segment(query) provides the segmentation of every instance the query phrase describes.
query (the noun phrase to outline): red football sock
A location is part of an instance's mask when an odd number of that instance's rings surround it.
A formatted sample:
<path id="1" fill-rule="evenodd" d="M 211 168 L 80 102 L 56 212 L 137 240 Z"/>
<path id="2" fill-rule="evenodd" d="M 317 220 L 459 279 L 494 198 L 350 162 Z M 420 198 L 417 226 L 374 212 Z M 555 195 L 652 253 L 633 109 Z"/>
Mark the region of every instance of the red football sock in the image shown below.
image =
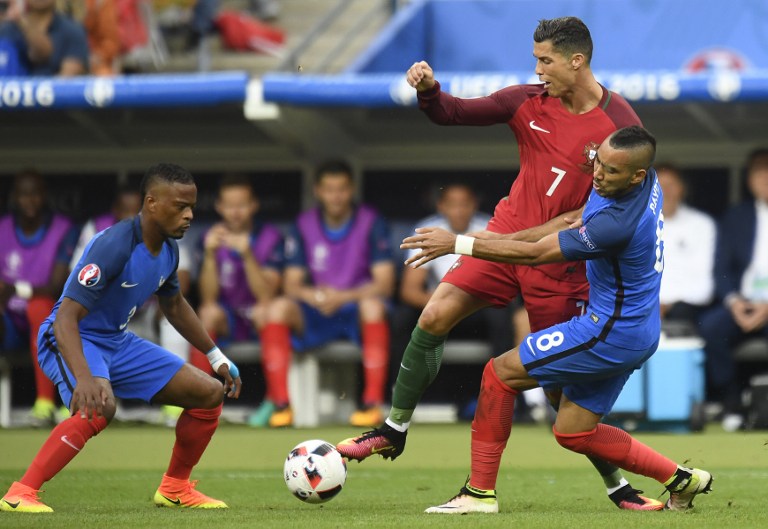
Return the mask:
<path id="1" fill-rule="evenodd" d="M 212 409 L 184 409 L 176 424 L 176 441 L 174 446 L 170 463 L 165 475 L 178 479 L 188 480 L 194 467 L 199 461 L 210 441 L 217 427 L 222 408 L 222 404 Z"/>
<path id="2" fill-rule="evenodd" d="M 44 320 L 50 315 L 55 303 L 53 299 L 46 297 L 41 297 L 37 296 L 30 299 L 27 306 L 27 318 L 30 326 L 29 345 L 33 363 L 35 379 L 37 398 L 43 398 L 51 401 L 55 401 L 55 388 L 53 383 L 45 374 L 39 364 L 38 359 L 38 331 Z"/>
<path id="3" fill-rule="evenodd" d="M 107 425 L 107 420 L 103 417 L 99 417 L 91 421 L 81 418 L 78 414 L 63 421 L 55 427 L 33 460 L 20 482 L 38 491 L 44 483 L 51 479 L 73 459 L 82 449 L 88 440 L 103 430 Z"/>
<path id="4" fill-rule="evenodd" d="M 387 322 L 370 322 L 362 325 L 362 357 L 365 383 L 362 401 L 365 406 L 380 405 L 384 400 L 384 393 L 388 375 L 389 347 L 390 334 Z"/>
<path id="5" fill-rule="evenodd" d="M 291 363 L 292 352 L 291 345 L 290 329 L 287 325 L 280 323 L 269 323 L 263 327 L 260 336 L 262 351 L 262 368 L 264 373 L 266 385 L 266 393 L 265 397 L 280 407 L 288 405 L 289 401 L 288 386 L 288 373 Z"/>
<path id="6" fill-rule="evenodd" d="M 618 428 L 600 423 L 593 431 L 574 434 L 562 434 L 552 428 L 559 445 L 575 452 L 591 456 L 596 456 L 625 470 L 653 478 L 663 484 L 677 471 L 677 464 L 646 445 L 636 440 L 626 432 Z"/>
<path id="7" fill-rule="evenodd" d="M 482 378 L 480 393 L 471 430 L 471 469 L 470 486 L 488 491 L 495 488 L 503 450 L 506 446 L 511 431 L 515 400 L 518 391 L 509 387 L 500 380 L 493 366 L 492 359 L 485 366 Z"/>

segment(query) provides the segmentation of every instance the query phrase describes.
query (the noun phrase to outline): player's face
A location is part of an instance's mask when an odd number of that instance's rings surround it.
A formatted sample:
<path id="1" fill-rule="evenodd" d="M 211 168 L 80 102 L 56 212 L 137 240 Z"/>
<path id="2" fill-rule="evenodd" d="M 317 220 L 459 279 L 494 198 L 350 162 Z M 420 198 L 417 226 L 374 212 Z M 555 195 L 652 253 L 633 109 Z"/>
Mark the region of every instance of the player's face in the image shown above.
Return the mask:
<path id="1" fill-rule="evenodd" d="M 196 204 L 197 190 L 195 184 L 161 183 L 154 186 L 148 193 L 145 204 L 147 209 L 164 237 L 178 239 L 182 238 L 190 226 L 193 216 L 193 209 Z"/>
<path id="2" fill-rule="evenodd" d="M 216 210 L 222 218 L 227 228 L 234 232 L 242 232 L 250 229 L 252 219 L 258 209 L 258 203 L 250 188 L 243 186 L 230 186 L 220 190 L 219 197 L 216 203 Z"/>
<path id="3" fill-rule="evenodd" d="M 594 162 L 593 181 L 593 188 L 598 195 L 608 198 L 614 198 L 622 195 L 644 178 L 646 170 L 637 170 L 632 158 L 632 151 L 625 149 L 616 149 L 610 146 L 607 139 L 598 149 Z"/>
<path id="4" fill-rule="evenodd" d="M 663 209 L 665 216 L 673 216 L 679 205 L 683 200 L 685 192 L 685 188 L 680 176 L 673 171 L 665 169 L 657 172 L 657 173 L 664 197 Z"/>
<path id="5" fill-rule="evenodd" d="M 463 187 L 456 186 L 446 190 L 438 204 L 438 211 L 445 217 L 453 231 L 459 233 L 463 233 L 467 231 L 470 222 L 477 209 L 477 201 L 470 191 Z"/>
<path id="6" fill-rule="evenodd" d="M 337 174 L 332 173 L 324 175 L 315 187 L 315 194 L 325 214 L 332 218 L 341 218 L 347 215 L 351 211 L 354 194 L 354 186 L 349 176 L 342 173 Z"/>
<path id="7" fill-rule="evenodd" d="M 534 47 L 533 54 L 536 59 L 535 73 L 544 84 L 544 86 L 550 96 L 558 98 L 562 97 L 567 94 L 575 83 L 576 77 L 576 71 L 573 69 L 570 58 L 563 55 L 554 49 L 550 40 L 542 42 L 534 42 Z"/>
<path id="8" fill-rule="evenodd" d="M 764 157 L 758 159 L 753 163 L 748 176 L 748 187 L 755 198 L 760 200 L 763 202 L 768 203 L 768 157 Z"/>
<path id="9" fill-rule="evenodd" d="M 46 196 L 43 183 L 39 178 L 31 176 L 25 176 L 20 179 L 15 186 L 14 193 L 16 210 L 21 217 L 27 219 L 34 219 L 38 218 L 44 209 Z"/>

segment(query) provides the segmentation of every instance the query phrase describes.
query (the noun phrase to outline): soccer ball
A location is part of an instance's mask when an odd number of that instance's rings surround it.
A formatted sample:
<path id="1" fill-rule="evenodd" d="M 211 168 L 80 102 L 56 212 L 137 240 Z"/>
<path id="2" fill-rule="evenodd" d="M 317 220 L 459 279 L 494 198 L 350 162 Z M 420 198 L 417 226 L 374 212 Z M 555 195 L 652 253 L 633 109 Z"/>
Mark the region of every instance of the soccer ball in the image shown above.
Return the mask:
<path id="1" fill-rule="evenodd" d="M 287 486 L 293 495 L 302 501 L 309 503 L 323 503 L 335 497 L 342 489 L 345 483 L 347 472 L 346 463 L 340 454 L 332 444 L 322 440 L 308 440 L 299 444 L 289 452 L 284 465 L 284 478 Z"/>

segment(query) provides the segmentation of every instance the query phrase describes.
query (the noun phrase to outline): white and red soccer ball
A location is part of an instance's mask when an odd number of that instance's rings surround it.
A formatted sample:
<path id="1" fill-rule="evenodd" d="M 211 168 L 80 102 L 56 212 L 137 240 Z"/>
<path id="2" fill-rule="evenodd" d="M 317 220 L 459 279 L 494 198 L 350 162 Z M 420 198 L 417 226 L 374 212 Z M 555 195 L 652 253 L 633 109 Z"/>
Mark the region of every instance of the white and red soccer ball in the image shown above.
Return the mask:
<path id="1" fill-rule="evenodd" d="M 328 501 L 337 495 L 342 489 L 345 483 L 347 472 L 346 463 L 340 454 L 332 444 L 322 440 L 308 440 L 299 444 L 289 452 L 284 465 L 284 478 L 288 488 L 294 496 L 307 503 L 322 503 Z"/>

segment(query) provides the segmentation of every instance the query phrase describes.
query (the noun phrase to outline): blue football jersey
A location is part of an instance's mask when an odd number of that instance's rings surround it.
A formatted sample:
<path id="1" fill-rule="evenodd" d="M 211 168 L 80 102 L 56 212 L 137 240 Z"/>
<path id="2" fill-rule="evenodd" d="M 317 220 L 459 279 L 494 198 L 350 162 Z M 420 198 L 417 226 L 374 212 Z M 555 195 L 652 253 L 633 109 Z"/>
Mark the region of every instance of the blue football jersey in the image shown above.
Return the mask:
<path id="1" fill-rule="evenodd" d="M 587 260 L 587 278 L 590 284 L 589 307 L 584 322 L 592 327 L 589 333 L 607 343 L 637 350 L 652 346 L 658 339 L 660 331 L 660 312 L 659 291 L 664 262 L 662 234 L 663 226 L 663 196 L 655 171 L 651 169 L 642 183 L 625 195 L 617 198 L 604 198 L 592 190 L 582 216 L 583 224 L 581 228 L 559 232 L 560 249 L 567 260 Z"/>
<path id="2" fill-rule="evenodd" d="M 89 312 L 79 324 L 81 334 L 101 337 L 123 333 L 134 312 L 153 294 L 173 296 L 180 290 L 176 271 L 179 260 L 178 245 L 174 239 L 166 239 L 158 256 L 152 255 L 143 242 L 139 216 L 118 223 L 95 235 L 86 247 L 82 256 L 68 278 L 62 294 L 47 321 L 53 321 L 63 298 L 67 297 L 83 305 Z"/>

